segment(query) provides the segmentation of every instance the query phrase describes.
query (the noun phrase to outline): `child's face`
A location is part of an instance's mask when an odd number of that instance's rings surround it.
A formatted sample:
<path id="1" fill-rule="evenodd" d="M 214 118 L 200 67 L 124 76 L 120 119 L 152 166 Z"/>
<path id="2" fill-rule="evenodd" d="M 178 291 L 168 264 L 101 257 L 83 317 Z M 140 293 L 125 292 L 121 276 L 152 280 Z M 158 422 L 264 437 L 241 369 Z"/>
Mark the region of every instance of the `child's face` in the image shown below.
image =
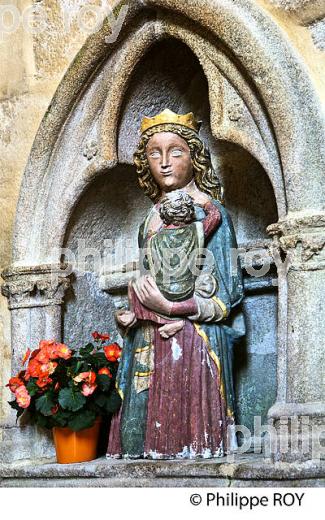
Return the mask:
<path id="1" fill-rule="evenodd" d="M 189 147 L 186 141 L 176 134 L 172 132 L 160 132 L 153 135 L 148 142 L 146 152 L 150 170 L 156 182 L 163 192 L 168 192 L 185 187 L 193 178 L 193 166 Z"/>
<path id="2" fill-rule="evenodd" d="M 177 226 L 181 226 L 194 220 L 194 205 L 190 205 L 180 198 L 173 199 L 169 199 L 170 195 L 168 195 L 161 202 L 160 214 L 162 221 L 166 224 L 170 223 Z"/>

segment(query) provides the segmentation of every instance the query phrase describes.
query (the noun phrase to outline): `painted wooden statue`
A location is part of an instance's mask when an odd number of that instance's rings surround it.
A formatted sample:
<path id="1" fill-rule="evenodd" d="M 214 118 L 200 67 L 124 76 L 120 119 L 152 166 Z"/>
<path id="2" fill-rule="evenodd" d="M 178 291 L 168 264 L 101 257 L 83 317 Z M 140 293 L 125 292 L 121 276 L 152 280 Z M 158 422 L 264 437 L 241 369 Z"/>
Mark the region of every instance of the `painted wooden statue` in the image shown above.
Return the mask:
<path id="1" fill-rule="evenodd" d="M 234 422 L 235 405 L 232 372 L 233 345 L 240 334 L 232 325 L 232 309 L 240 303 L 243 297 L 242 275 L 239 260 L 233 262 L 232 250 L 237 247 L 233 226 L 229 215 L 223 204 L 222 188 L 211 163 L 210 154 L 199 136 L 199 125 L 193 114 L 181 115 L 166 110 L 155 117 L 143 119 L 139 146 L 134 157 L 141 188 L 154 204 L 139 230 L 140 278 L 129 284 L 129 309 L 118 311 L 115 318 L 126 331 L 117 378 L 117 387 L 122 399 L 122 407 L 112 418 L 107 453 L 108 457 L 165 459 L 176 458 L 207 458 L 223 456 L 235 447 Z"/>

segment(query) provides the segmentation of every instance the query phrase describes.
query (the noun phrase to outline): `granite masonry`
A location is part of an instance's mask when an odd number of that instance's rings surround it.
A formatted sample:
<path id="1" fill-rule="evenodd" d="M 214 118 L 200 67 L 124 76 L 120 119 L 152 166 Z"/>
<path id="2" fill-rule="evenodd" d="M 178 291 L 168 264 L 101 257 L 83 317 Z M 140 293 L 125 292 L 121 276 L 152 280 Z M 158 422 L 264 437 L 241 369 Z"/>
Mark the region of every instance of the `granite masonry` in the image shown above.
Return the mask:
<path id="1" fill-rule="evenodd" d="M 1 189 L 3 184 L 3 218 L 0 229 L 3 286 L 0 307 L 1 381 L 17 370 L 26 346 L 36 347 L 40 339 L 56 338 L 76 348 L 89 340 L 92 330 L 111 331 L 115 340 L 121 339 L 114 323 L 114 311 L 125 302 L 128 279 L 137 271 L 137 229 L 150 204 L 138 186 L 132 160 L 141 119 L 168 108 L 180 113 L 191 111 L 203 122 L 201 134 L 211 149 L 212 159 L 225 189 L 225 198 L 235 226 L 243 268 L 246 298 L 243 306 L 247 335 L 236 348 L 234 364 L 237 397 L 237 423 L 251 433 L 250 446 L 241 445 L 246 452 L 229 460 L 193 462 L 99 461 L 66 467 L 55 464 L 51 434 L 17 422 L 7 403 L 9 393 L 1 388 L 1 486 L 76 486 L 80 485 L 125 486 L 245 485 L 316 486 L 324 485 L 325 421 L 325 318 L 323 289 L 325 285 L 325 106 L 324 1 L 224 0 L 143 0 L 90 2 L 98 6 L 111 4 L 121 24 L 116 41 L 111 36 L 111 17 L 87 38 L 74 21 L 68 34 L 56 45 L 55 32 L 60 33 L 65 1 L 44 0 L 50 26 L 48 34 L 7 34 L 0 50 L 6 57 L 7 78 L 0 83 Z M 14 66 L 8 50 L 10 43 L 21 51 Z M 84 2 L 75 0 L 75 16 Z M 262 439 L 263 429 L 272 432 L 273 445 L 266 433 Z M 260 429 L 253 417 L 261 417 Z"/>

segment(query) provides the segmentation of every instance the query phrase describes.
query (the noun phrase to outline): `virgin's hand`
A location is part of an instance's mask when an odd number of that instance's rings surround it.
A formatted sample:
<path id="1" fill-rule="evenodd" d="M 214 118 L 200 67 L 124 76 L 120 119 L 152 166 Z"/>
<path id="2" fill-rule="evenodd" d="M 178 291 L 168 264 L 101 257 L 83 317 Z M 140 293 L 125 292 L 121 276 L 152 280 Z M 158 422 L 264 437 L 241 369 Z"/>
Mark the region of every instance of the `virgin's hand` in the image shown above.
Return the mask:
<path id="1" fill-rule="evenodd" d="M 164 314 L 169 315 L 172 307 L 172 303 L 165 298 L 161 293 L 154 280 L 151 276 L 146 275 L 139 278 L 133 285 L 135 291 L 141 303 L 152 311 L 157 312 Z"/>

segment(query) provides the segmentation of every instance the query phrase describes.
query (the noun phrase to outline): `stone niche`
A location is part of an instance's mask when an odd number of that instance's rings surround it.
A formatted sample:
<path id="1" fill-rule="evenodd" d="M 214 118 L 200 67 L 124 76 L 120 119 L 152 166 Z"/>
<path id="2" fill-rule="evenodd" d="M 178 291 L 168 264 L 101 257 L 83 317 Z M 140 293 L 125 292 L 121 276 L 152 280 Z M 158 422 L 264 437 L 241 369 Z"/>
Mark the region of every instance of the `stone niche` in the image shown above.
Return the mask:
<path id="1" fill-rule="evenodd" d="M 247 332 L 245 340 L 237 346 L 235 354 L 235 373 L 238 409 L 237 422 L 252 429 L 254 415 L 260 415 L 273 429 L 277 438 L 271 460 L 304 465 L 301 474 L 317 478 L 314 469 L 308 474 L 308 463 L 316 456 L 311 447 L 325 421 L 324 396 L 324 353 L 325 321 L 322 316 L 325 267 L 325 183 L 325 125 L 321 102 L 306 68 L 280 27 L 258 2 L 238 0 L 132 0 L 117 40 L 112 42 L 109 22 L 89 38 L 62 80 L 37 133 L 23 177 L 16 215 L 11 266 L 2 274 L 5 281 L 1 291 L 8 297 L 11 316 L 12 372 L 17 370 L 27 343 L 34 346 L 41 338 L 52 337 L 77 347 L 88 340 L 93 329 L 112 332 L 115 339 L 120 337 L 114 323 L 113 312 L 125 302 L 128 279 L 137 271 L 137 230 L 150 204 L 138 187 L 132 160 L 142 117 L 153 115 L 167 107 L 178 112 L 192 111 L 203 121 L 202 136 L 209 145 L 215 167 L 225 188 L 226 204 L 232 216 L 241 253 L 246 297 L 243 305 Z M 12 414 L 5 418 L 3 430 L 4 460 L 35 459 L 52 456 L 44 433 L 17 427 Z M 289 449 L 282 451 L 283 419 L 288 421 Z M 295 427 L 299 429 L 298 446 L 293 435 Z M 120 0 L 115 5 L 122 10 L 124 2 Z"/>
<path id="2" fill-rule="evenodd" d="M 203 122 L 201 134 L 210 147 L 213 161 L 225 189 L 226 205 L 230 212 L 235 226 L 239 247 L 246 251 L 263 249 L 270 240 L 266 232 L 267 226 L 277 220 L 277 210 L 272 186 L 263 168 L 253 156 L 238 145 L 224 141 L 214 139 L 211 132 L 208 83 L 198 60 L 188 47 L 176 40 L 168 39 L 153 45 L 135 69 L 126 94 L 120 116 L 118 139 L 119 164 L 114 170 L 104 173 L 94 181 L 79 201 L 70 220 L 63 245 L 78 258 L 78 245 L 90 253 L 85 262 L 85 270 L 75 270 L 73 286 L 66 294 L 65 303 L 63 336 L 66 343 L 75 347 L 88 341 L 93 330 L 112 331 L 114 339 L 120 339 L 113 318 L 114 310 L 126 300 L 127 273 L 123 275 L 121 266 L 137 262 L 137 231 L 151 203 L 144 196 L 137 183 L 135 169 L 132 164 L 133 153 L 137 145 L 140 122 L 144 115 L 152 116 L 167 107 L 179 113 L 194 112 Z M 235 354 L 235 374 L 238 407 L 237 422 L 253 430 L 253 415 L 262 416 L 262 424 L 265 424 L 267 411 L 276 399 L 277 288 L 275 284 L 274 271 L 271 265 L 269 272 L 261 278 L 256 267 L 256 277 L 252 277 L 244 270 L 246 293 L 244 312 L 247 331 L 246 340 L 237 346 Z M 242 117 L 240 110 L 236 104 L 232 111 L 228 106 L 228 117 L 238 120 Z M 104 263 L 107 252 L 112 256 L 111 266 L 116 274 L 109 274 Z"/>

